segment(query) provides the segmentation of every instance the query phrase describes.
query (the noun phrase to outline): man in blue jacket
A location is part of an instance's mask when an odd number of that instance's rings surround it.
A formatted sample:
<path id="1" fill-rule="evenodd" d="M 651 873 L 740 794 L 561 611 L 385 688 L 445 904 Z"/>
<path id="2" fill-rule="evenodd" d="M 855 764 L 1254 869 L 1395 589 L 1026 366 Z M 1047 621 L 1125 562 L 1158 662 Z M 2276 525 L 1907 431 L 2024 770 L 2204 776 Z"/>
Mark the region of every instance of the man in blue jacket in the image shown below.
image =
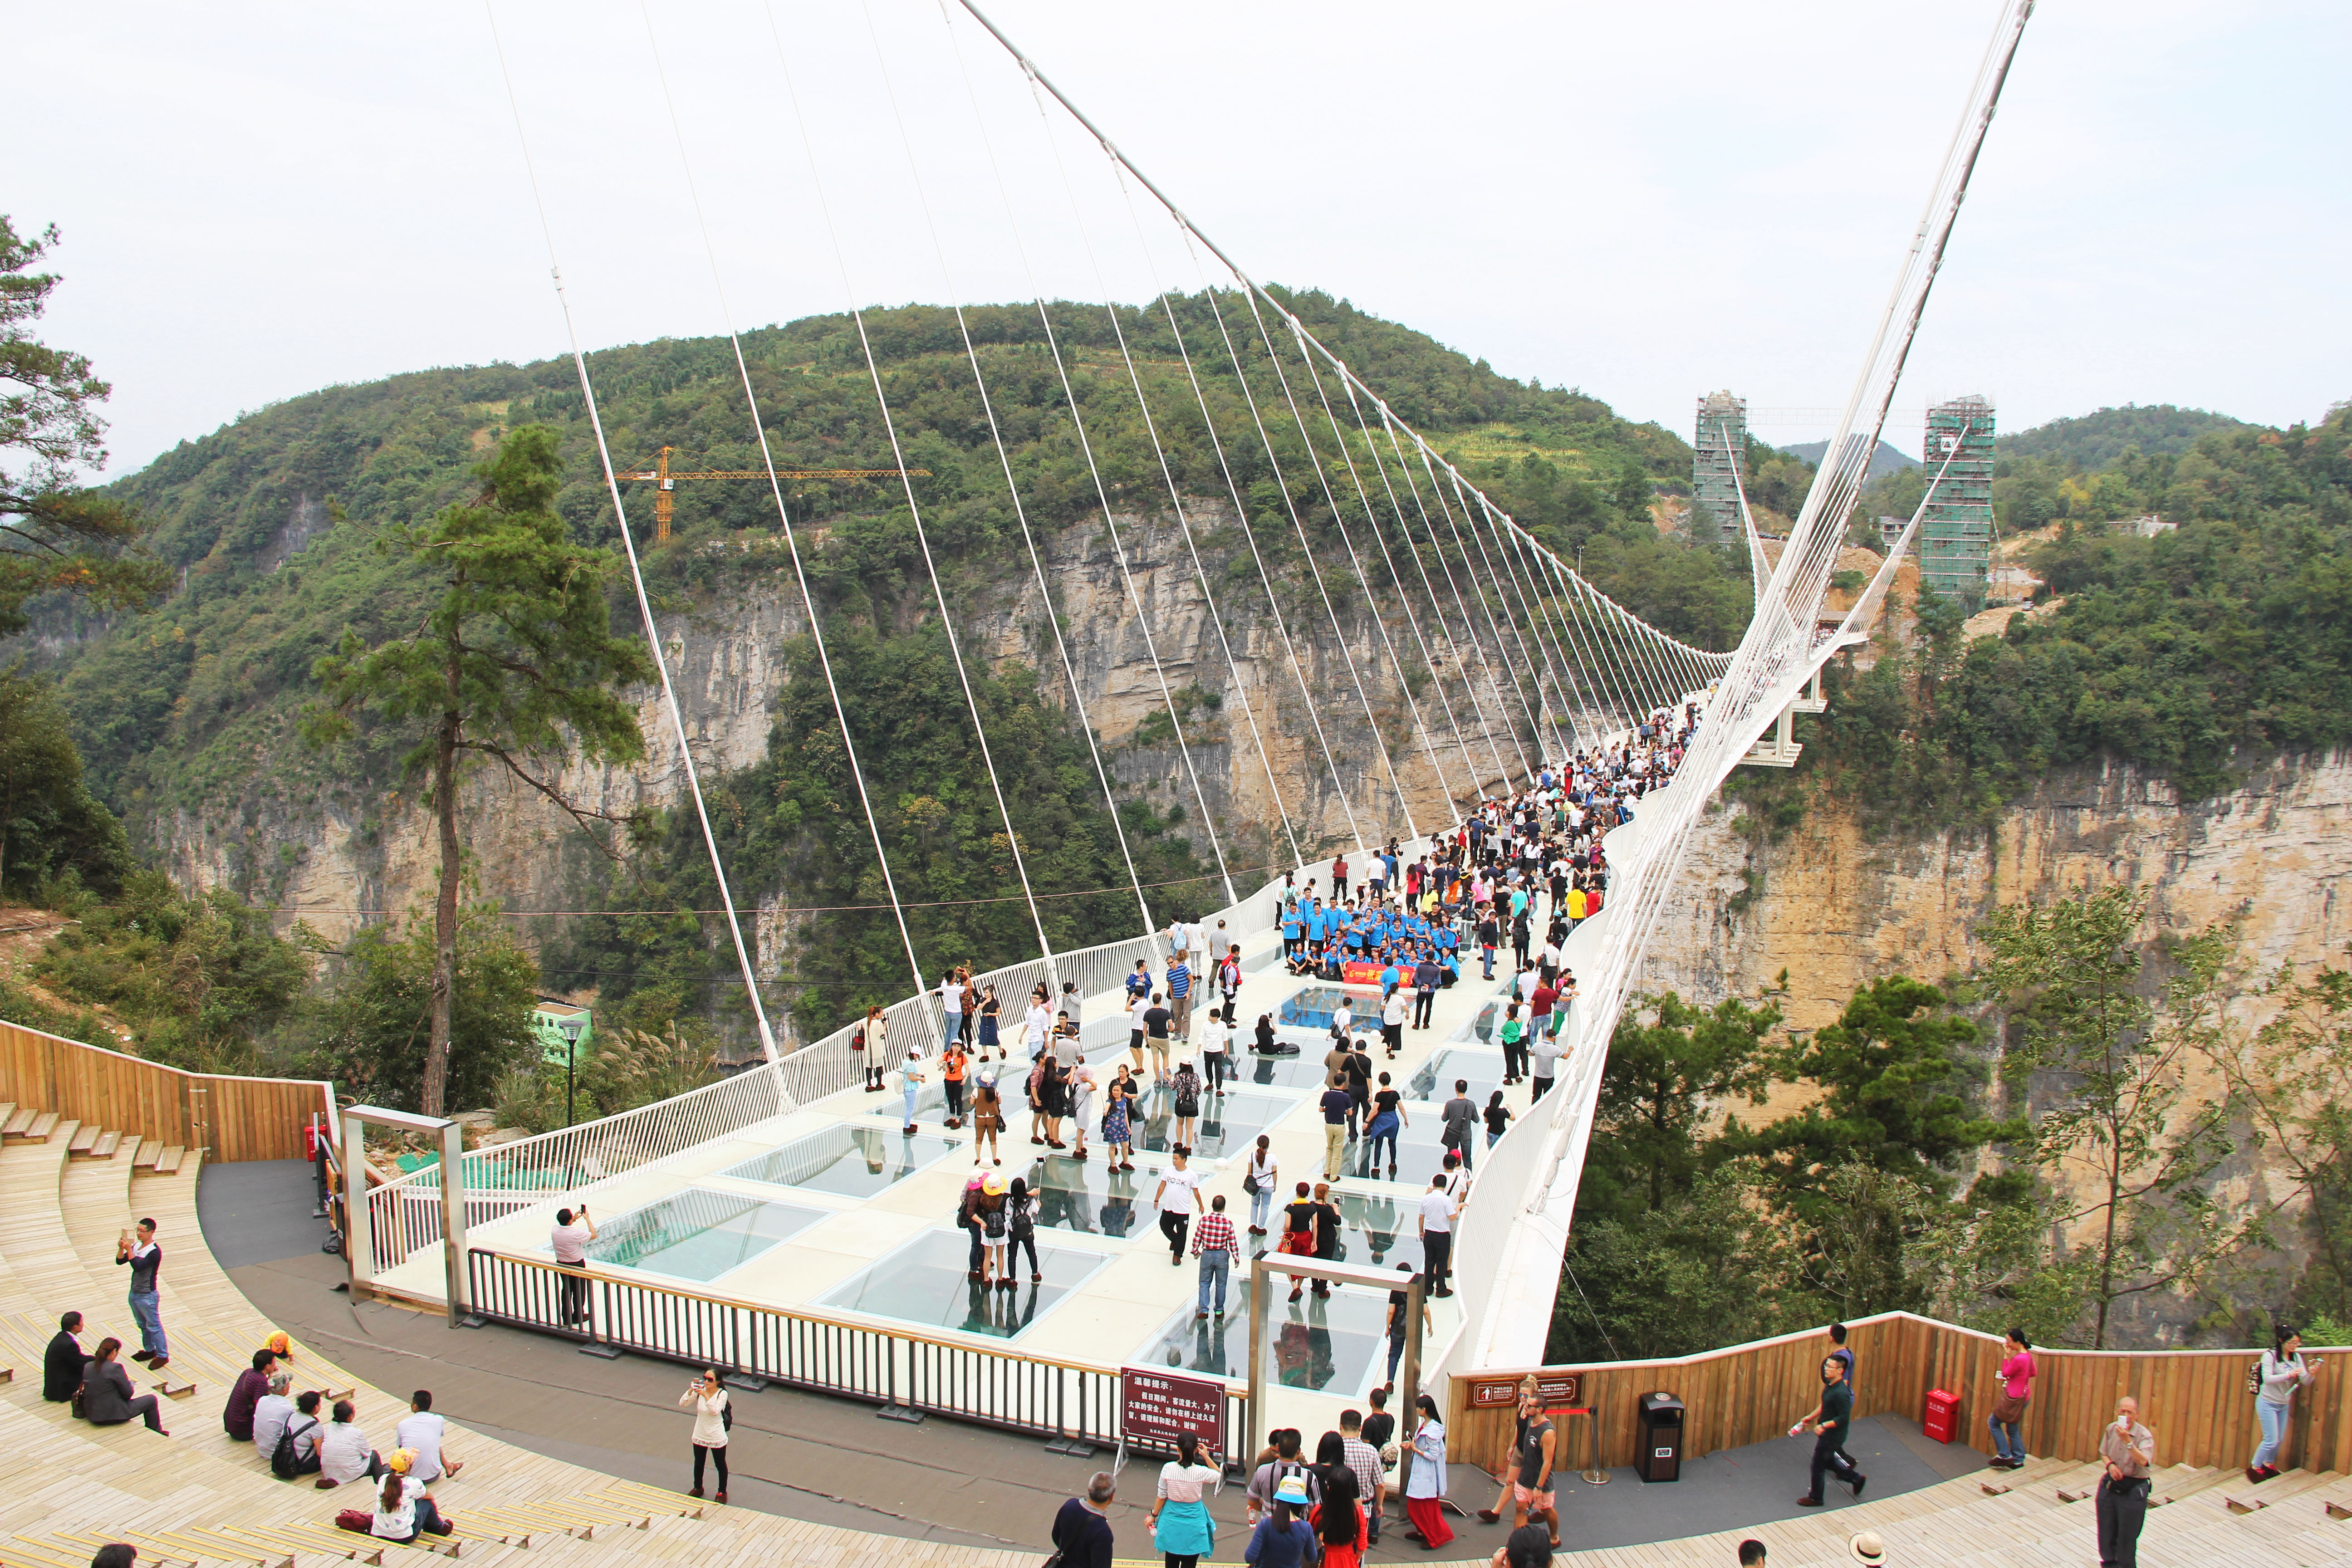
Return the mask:
<path id="1" fill-rule="evenodd" d="M 1113 1568 L 1114 1534 L 1106 1511 L 1115 1498 L 1115 1480 L 1109 1472 L 1097 1472 L 1090 1478 L 1086 1497 L 1066 1500 L 1056 1515 L 1050 1541 L 1059 1554 L 1058 1568 Z"/>

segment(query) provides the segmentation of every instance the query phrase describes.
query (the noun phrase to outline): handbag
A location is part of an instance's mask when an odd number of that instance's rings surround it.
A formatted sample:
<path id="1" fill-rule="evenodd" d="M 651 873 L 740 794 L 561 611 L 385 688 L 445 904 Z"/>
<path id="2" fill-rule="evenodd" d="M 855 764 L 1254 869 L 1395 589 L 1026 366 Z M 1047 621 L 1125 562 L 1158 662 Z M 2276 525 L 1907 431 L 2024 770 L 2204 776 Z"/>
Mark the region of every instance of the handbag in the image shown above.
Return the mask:
<path id="1" fill-rule="evenodd" d="M 1313 1231 L 1284 1230 L 1278 1250 L 1281 1254 L 1313 1257 L 1315 1250 L 1315 1235 Z"/>
<path id="2" fill-rule="evenodd" d="M 2022 1396 L 2004 1394 L 1996 1403 L 1991 1413 L 1991 1419 L 2004 1425 L 2014 1425 L 2021 1419 L 2027 1404 L 2027 1399 Z"/>
<path id="3" fill-rule="evenodd" d="M 335 1527 L 341 1530 L 363 1534 L 372 1534 L 373 1527 L 373 1516 L 370 1511 L 357 1509 L 347 1509 L 337 1511 L 334 1521 Z"/>
<path id="4" fill-rule="evenodd" d="M 1246 1195 L 1255 1196 L 1260 1189 L 1260 1184 L 1255 1173 L 1245 1172 L 1243 1180 L 1243 1190 Z"/>

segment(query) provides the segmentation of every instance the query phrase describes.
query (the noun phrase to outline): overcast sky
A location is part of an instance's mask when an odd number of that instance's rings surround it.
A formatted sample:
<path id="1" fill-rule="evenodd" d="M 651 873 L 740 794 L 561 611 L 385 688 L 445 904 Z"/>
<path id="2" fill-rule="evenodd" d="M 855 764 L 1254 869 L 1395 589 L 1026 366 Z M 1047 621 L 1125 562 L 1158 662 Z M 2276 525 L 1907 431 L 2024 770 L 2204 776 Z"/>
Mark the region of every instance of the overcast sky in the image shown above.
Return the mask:
<path id="1" fill-rule="evenodd" d="M 1688 435 L 1696 395 L 1723 386 L 1747 395 L 1768 440 L 1818 438 L 1843 400 L 1999 8 L 1997 0 L 1490 5 L 1342 0 L 991 0 L 986 9 L 1209 234 L 1258 279 L 1325 288 L 1520 376 L 1579 387 Z M 44 330 L 110 377 L 116 473 L 269 401 L 404 369 L 551 355 L 564 345 L 542 238 L 488 23 L 480 5 L 5 5 L 6 36 L 24 83 L 0 204 L 22 229 L 58 223 L 62 286 Z M 497 12 L 581 332 L 590 346 L 781 321 L 862 301 L 1027 297 L 1134 298 L 1202 279 L 1164 216 L 1128 205 L 1068 122 L 1042 122 L 1017 68 L 962 13 L 951 32 L 934 0 L 690 0 L 651 6 L 667 96 L 635 4 L 502 0 Z M 2343 174 L 2352 18 L 2342 5 L 2049 0 L 2031 25 L 1901 392 L 1890 437 L 1916 452 L 1920 408 L 1946 395 L 1988 393 L 2008 430 L 2123 401 L 2177 402 L 2284 425 L 2352 395 L 2352 230 Z M 699 189 L 728 306 L 723 310 L 684 172 Z"/>

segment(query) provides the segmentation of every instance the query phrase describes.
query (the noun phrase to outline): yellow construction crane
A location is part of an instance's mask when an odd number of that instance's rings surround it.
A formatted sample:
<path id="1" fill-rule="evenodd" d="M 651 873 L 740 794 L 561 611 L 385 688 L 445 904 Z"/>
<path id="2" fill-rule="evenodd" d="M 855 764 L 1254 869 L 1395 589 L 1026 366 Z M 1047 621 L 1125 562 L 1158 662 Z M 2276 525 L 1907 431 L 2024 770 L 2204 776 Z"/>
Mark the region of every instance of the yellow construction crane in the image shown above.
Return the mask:
<path id="1" fill-rule="evenodd" d="M 674 447 L 666 445 L 659 449 L 654 467 L 618 472 L 614 478 L 623 482 L 651 481 L 657 485 L 655 501 L 656 545 L 666 543 L 670 539 L 676 482 L 682 480 L 768 479 L 768 469 L 673 471 L 669 465 Z M 778 468 L 774 474 L 780 479 L 863 479 L 885 478 L 929 477 L 929 469 L 878 468 Z"/>

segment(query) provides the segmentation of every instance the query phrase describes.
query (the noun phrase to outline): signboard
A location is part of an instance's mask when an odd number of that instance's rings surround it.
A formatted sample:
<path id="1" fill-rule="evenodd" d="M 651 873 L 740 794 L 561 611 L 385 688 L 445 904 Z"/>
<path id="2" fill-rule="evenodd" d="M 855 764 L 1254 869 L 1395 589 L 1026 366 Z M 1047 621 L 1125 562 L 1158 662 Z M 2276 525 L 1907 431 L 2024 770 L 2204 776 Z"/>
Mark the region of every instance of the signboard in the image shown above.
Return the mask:
<path id="1" fill-rule="evenodd" d="M 1192 1431 L 1220 1463 L 1226 1456 L 1226 1391 L 1223 1381 L 1179 1375 L 1156 1368 L 1124 1366 L 1120 1375 L 1122 1435 L 1126 1447 L 1174 1451 L 1181 1434 Z"/>
<path id="2" fill-rule="evenodd" d="M 1514 1377 L 1472 1378 L 1470 1391 L 1470 1406 L 1475 1410 L 1515 1406 L 1519 1397 L 1522 1378 Z M 1538 1375 L 1538 1394 L 1546 1410 L 1580 1406 L 1581 1373 Z"/>

